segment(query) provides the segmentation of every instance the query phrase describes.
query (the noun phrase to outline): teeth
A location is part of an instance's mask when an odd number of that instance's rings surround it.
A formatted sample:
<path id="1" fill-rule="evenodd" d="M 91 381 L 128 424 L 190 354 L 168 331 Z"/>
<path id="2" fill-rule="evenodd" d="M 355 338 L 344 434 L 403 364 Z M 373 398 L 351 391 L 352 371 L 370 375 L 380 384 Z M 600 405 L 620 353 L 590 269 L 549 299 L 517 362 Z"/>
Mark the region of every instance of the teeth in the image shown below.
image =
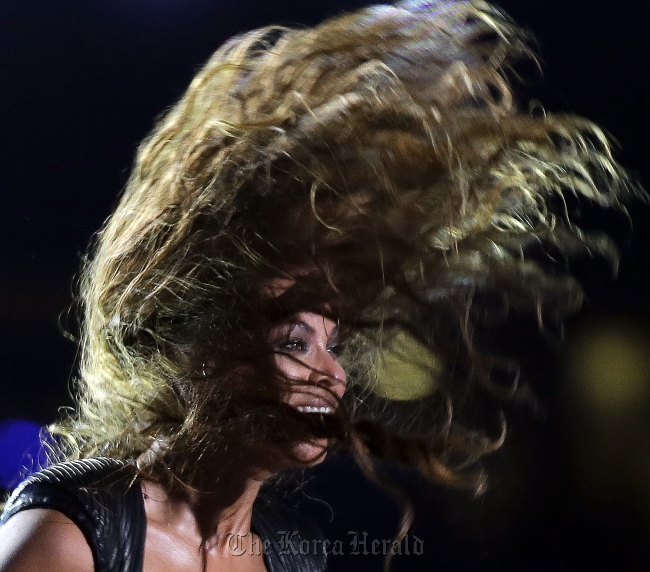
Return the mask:
<path id="1" fill-rule="evenodd" d="M 300 412 L 330 414 L 332 413 L 332 407 L 325 407 L 303 406 L 297 406 L 297 410 Z"/>

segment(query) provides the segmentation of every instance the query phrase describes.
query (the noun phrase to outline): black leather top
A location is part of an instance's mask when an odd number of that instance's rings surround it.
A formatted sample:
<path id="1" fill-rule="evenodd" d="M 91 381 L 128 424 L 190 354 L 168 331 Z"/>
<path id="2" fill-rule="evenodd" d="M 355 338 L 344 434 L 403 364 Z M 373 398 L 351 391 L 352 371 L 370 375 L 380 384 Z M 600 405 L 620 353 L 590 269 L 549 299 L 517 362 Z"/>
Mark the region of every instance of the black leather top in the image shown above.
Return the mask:
<path id="1" fill-rule="evenodd" d="M 142 572 L 146 524 L 146 517 L 140 483 L 134 476 L 131 466 L 123 462 L 107 458 L 95 458 L 60 463 L 33 475 L 21 483 L 10 497 L 0 518 L 0 526 L 19 511 L 31 508 L 48 508 L 61 512 L 79 526 L 91 548 L 95 564 L 95 572 Z M 315 527 L 311 528 L 303 521 L 297 528 L 297 519 L 285 508 L 268 503 L 264 506 L 254 506 L 252 528 L 265 545 L 265 563 L 269 572 L 322 572 L 326 570 L 326 555 L 318 542 L 320 536 Z"/>

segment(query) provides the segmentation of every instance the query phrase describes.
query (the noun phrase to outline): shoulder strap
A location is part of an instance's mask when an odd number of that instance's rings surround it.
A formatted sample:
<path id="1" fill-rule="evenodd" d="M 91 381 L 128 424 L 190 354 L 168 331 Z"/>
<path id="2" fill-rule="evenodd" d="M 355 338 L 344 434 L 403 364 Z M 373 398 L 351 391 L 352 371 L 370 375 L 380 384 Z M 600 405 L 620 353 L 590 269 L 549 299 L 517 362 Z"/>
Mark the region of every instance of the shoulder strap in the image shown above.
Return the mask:
<path id="1" fill-rule="evenodd" d="M 146 519 L 140 483 L 133 478 L 133 472 L 126 463 L 109 458 L 95 458 L 63 462 L 53 466 L 31 476 L 21 483 L 10 497 L 0 518 L 0 526 L 17 512 L 31 508 L 46 508 L 59 511 L 72 520 L 81 529 L 92 550 L 96 572 L 142 572 Z"/>
<path id="2" fill-rule="evenodd" d="M 263 544 L 266 564 L 269 572 L 324 572 L 327 568 L 326 563 L 327 557 L 321 531 L 314 523 L 298 516 L 295 509 L 278 499 L 270 502 L 263 498 L 257 501 L 254 507 L 252 523 L 252 531 L 259 536 Z"/>

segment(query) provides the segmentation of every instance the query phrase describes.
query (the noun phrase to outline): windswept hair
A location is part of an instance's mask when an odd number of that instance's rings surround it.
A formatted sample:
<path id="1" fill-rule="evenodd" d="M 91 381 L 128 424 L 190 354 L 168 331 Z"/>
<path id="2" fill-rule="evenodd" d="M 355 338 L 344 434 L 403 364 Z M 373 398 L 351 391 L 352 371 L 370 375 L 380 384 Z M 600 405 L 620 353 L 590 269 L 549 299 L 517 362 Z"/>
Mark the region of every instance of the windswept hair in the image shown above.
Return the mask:
<path id="1" fill-rule="evenodd" d="M 604 207 L 616 207 L 631 190 L 625 174 L 612 157 L 606 135 L 590 121 L 573 115 L 536 114 L 519 107 L 511 85 L 513 63 L 532 56 L 529 37 L 500 11 L 481 0 L 407 0 L 397 4 L 372 6 L 305 29 L 268 27 L 237 36 L 221 47 L 195 77 L 186 93 L 142 144 L 122 200 L 97 236 L 82 274 L 83 329 L 78 412 L 54 429 L 67 440 L 69 457 L 106 455 L 134 461 L 149 478 L 202 488 L 214 453 L 265 440 L 290 443 L 301 423 L 280 405 L 278 379 L 269 370 L 264 331 L 303 309 L 330 314 L 340 322 L 350 340 L 343 359 L 351 381 L 340 408 L 341 437 L 368 471 L 372 456 L 408 463 L 436 482 L 482 487 L 481 473 L 460 471 L 456 463 L 496 447 L 500 441 L 461 426 L 454 415 L 471 391 L 508 396 L 516 391 L 516 366 L 477 347 L 473 334 L 488 318 L 514 311 L 536 315 L 541 324 L 556 322 L 579 307 L 583 291 L 575 279 L 529 253 L 541 249 L 557 260 L 583 253 L 616 256 L 607 237 L 583 232 L 569 216 L 566 199 L 574 195 Z M 436 378 L 429 391 L 396 399 L 380 387 L 385 353 L 401 340 L 432 355 Z M 292 286 L 271 301 L 263 286 L 278 277 Z M 504 371 L 513 373 L 504 385 Z"/>

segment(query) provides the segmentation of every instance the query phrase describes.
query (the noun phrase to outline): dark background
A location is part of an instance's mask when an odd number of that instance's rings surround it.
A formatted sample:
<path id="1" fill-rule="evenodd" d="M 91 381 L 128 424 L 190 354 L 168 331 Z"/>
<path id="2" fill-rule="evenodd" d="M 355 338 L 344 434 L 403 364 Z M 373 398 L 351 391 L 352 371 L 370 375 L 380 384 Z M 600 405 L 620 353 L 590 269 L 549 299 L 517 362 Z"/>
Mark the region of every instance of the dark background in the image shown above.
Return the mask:
<path id="1" fill-rule="evenodd" d="M 73 297 L 75 273 L 90 237 L 110 212 L 125 183 L 137 144 L 153 126 L 156 117 L 178 99 L 198 68 L 223 41 L 238 32 L 271 23 L 314 24 L 328 16 L 369 3 L 344 0 L 0 0 L 0 186 L 0 303 L 1 329 L 0 421 L 21 418 L 44 424 L 56 419 L 58 407 L 71 404 L 69 389 L 74 370 L 75 346 L 60 333 L 74 325 L 67 312 Z M 419 509 L 415 535 L 424 540 L 424 555 L 395 558 L 395 570 L 644 570 L 650 533 L 650 385 L 647 363 L 648 350 L 650 213 L 646 207 L 636 203 L 630 207 L 634 232 L 624 252 L 616 283 L 604 272 L 584 273 L 588 298 L 584 311 L 569 321 L 564 349 L 559 351 L 537 340 L 523 347 L 524 372 L 540 407 L 508 406 L 509 437 L 504 447 L 485 461 L 491 477 L 490 488 L 483 497 L 428 487 L 410 475 L 403 475 Z M 572 110 L 597 122 L 619 140 L 618 158 L 647 186 L 650 121 L 648 3 L 638 1 L 538 0 L 500 2 L 517 22 L 535 32 L 544 68 L 545 84 L 533 73 L 531 90 L 550 111 Z M 368 540 L 390 538 L 396 526 L 397 508 L 375 489 L 367 485 L 349 461 L 341 457 L 316 469 L 308 487 L 327 499 L 335 517 L 325 524 L 329 538 L 343 538 L 346 555 L 331 557 L 331 570 L 381 569 L 381 556 L 351 556 L 348 531 L 368 531 Z M 620 221 L 605 221 L 619 240 L 626 242 L 628 227 Z"/>

